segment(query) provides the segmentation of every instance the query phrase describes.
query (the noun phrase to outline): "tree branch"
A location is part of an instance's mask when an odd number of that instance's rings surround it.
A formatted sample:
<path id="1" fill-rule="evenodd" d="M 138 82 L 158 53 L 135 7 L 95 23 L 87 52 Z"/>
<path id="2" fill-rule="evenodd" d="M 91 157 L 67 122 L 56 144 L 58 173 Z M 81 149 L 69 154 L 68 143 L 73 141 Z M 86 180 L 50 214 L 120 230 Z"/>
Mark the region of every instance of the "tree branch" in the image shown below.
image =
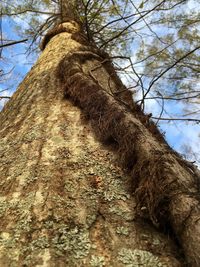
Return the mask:
<path id="1" fill-rule="evenodd" d="M 1 44 L 0 47 L 1 48 L 14 45 L 17 44 L 28 41 L 28 39 L 22 39 L 24 40 L 15 41 L 5 44 Z"/>
<path id="2" fill-rule="evenodd" d="M 144 97 L 145 99 L 147 95 L 152 87 L 155 83 L 156 82 L 166 73 L 180 62 L 187 57 L 199 49 L 200 49 L 200 46 L 198 46 L 181 57 L 174 63 L 159 74 L 156 78 L 151 81 L 149 88 L 148 88 L 146 93 L 145 93 Z"/>
<path id="3" fill-rule="evenodd" d="M 173 121 L 187 121 L 200 123 L 200 119 L 196 119 L 186 118 L 188 119 L 184 118 L 186 119 L 182 118 L 167 118 L 153 117 L 153 116 L 150 118 L 158 120 Z"/>

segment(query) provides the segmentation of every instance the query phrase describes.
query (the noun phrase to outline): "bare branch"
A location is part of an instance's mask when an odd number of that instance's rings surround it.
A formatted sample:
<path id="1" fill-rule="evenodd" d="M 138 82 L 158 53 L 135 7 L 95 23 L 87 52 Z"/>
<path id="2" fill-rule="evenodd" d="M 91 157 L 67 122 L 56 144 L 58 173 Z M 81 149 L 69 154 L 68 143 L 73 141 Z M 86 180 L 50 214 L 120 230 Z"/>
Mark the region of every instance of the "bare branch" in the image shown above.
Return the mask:
<path id="1" fill-rule="evenodd" d="M 181 57 L 174 63 L 167 68 L 159 74 L 156 78 L 152 80 L 144 96 L 145 99 L 147 95 L 152 87 L 155 83 L 156 82 L 166 73 L 171 69 L 177 65 L 177 64 L 190 55 L 199 49 L 200 49 L 200 46 L 197 47 L 185 54 Z"/>
<path id="2" fill-rule="evenodd" d="M 12 97 L 6 96 L 0 96 L 0 100 L 5 99 L 10 99 Z"/>
<path id="3" fill-rule="evenodd" d="M 153 116 L 150 118 L 158 120 L 159 118 L 159 120 L 170 121 L 184 121 L 195 122 L 200 123 L 200 119 L 195 119 L 187 118 L 183 119 L 185 118 L 165 118 L 153 117 Z"/>
<path id="4" fill-rule="evenodd" d="M 0 47 L 1 48 L 5 47 L 10 46 L 24 42 L 27 42 L 29 40 L 27 39 L 22 39 L 24 40 L 15 41 L 5 44 L 1 44 Z"/>
<path id="5" fill-rule="evenodd" d="M 51 12 L 47 12 L 39 10 L 30 9 L 26 9 L 24 10 L 12 13 L 4 13 L 1 15 L 6 16 L 15 16 L 20 15 L 26 13 L 36 13 L 46 15 L 55 15 L 55 13 Z"/>
<path id="6" fill-rule="evenodd" d="M 165 0 L 161 1 L 158 5 L 155 6 L 143 15 L 141 16 L 137 19 L 131 23 L 121 31 L 117 34 L 111 38 L 107 40 L 104 44 L 100 46 L 100 48 L 104 47 L 110 42 L 119 37 L 131 27 L 142 19 L 149 14 L 155 10 L 165 2 L 167 1 Z"/>
<path id="7" fill-rule="evenodd" d="M 163 95 L 159 92 L 158 92 L 161 97 L 162 101 L 161 107 L 161 111 L 158 119 L 155 124 L 158 125 L 159 121 L 162 117 L 162 115 L 164 111 L 164 100 Z"/>
<path id="8" fill-rule="evenodd" d="M 198 97 L 200 96 L 200 92 L 199 94 L 197 94 L 193 96 L 187 96 L 178 98 L 171 96 L 166 97 L 168 96 L 157 96 L 147 97 L 145 98 L 146 100 L 157 99 L 171 100 L 176 101 L 182 100 L 186 100 Z M 142 100 L 143 99 L 139 100 L 136 102 L 141 102 Z"/>

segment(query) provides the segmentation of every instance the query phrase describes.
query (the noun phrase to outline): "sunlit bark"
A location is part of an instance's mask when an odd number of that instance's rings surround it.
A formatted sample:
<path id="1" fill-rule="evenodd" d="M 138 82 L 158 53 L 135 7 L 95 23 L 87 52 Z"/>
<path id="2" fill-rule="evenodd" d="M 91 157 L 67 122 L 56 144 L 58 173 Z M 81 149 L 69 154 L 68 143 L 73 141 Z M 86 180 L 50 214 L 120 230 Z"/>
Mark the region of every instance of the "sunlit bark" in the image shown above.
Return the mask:
<path id="1" fill-rule="evenodd" d="M 116 156 L 109 146 L 105 147 L 97 140 L 89 123 L 79 108 L 64 97 L 63 92 L 57 77 L 57 66 L 63 57 L 80 49 L 81 44 L 71 38 L 71 33 L 63 32 L 52 38 L 37 62 L 20 86 L 0 115 L 1 125 L 0 138 L 0 157 L 1 183 L 0 214 L 1 218 L 0 227 L 0 266 L 127 266 L 140 266 L 180 266 L 178 251 L 173 242 L 167 237 L 157 231 L 148 223 L 137 219 L 135 212 L 136 205 L 132 190 L 132 178 L 126 175 L 117 163 Z M 98 75 L 103 86 L 108 76 L 106 71 L 101 70 Z M 89 63 L 90 67 L 97 63 L 93 60 Z"/>

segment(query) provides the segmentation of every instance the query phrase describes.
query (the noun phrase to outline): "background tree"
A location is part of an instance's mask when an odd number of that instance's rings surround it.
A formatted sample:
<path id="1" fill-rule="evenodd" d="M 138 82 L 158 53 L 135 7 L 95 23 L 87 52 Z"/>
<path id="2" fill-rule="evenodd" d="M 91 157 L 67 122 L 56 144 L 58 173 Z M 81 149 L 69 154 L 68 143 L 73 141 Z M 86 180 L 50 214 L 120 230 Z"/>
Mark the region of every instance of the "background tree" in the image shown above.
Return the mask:
<path id="1" fill-rule="evenodd" d="M 74 2 L 61 2 L 59 24 L 47 33 L 40 47 L 44 50 L 38 61 L 4 109 L 1 114 L 1 217 L 1 261 L 3 265 L 54 266 L 121 266 L 125 265 L 162 266 L 179 266 L 185 262 L 179 251 L 177 245 L 182 248 L 190 266 L 199 266 L 199 205 L 198 170 L 192 165 L 182 159 L 169 148 L 155 126 L 132 100 L 130 92 L 126 89 L 116 75 L 107 53 L 98 49 L 94 42 L 95 36 L 88 31 L 87 24 L 79 13 L 80 3 L 75 7 Z M 125 32 L 125 28 L 103 43 L 107 45 Z M 172 241 L 154 229 L 153 225 L 171 235 Z M 178 244 L 172 239 L 173 233 L 177 237 Z M 136 190 L 132 195 L 133 183 Z M 68 99 L 63 99 L 63 90 L 65 95 Z M 120 161 L 124 169 L 118 166 Z"/>

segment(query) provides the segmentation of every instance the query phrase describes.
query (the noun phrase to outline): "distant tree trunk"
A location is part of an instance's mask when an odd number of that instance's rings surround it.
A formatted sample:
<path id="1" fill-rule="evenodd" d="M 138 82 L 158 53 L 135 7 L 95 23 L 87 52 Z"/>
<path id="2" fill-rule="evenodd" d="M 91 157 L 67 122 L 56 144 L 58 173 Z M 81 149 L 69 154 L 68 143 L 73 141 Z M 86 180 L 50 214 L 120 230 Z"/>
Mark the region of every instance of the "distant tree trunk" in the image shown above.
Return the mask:
<path id="1" fill-rule="evenodd" d="M 198 191 L 194 171 L 185 165 L 165 144 L 156 129 L 131 101 L 130 94 L 126 91 L 114 72 L 106 56 L 93 46 L 89 45 L 81 32 L 78 23 L 74 21 L 68 21 L 59 26 L 47 35 L 41 46 L 45 49 L 37 62 L 0 114 L 0 168 L 1 172 L 0 203 L 0 266 L 150 266 L 182 266 L 184 261 L 179 252 L 176 241 L 184 248 L 184 252 L 190 265 L 196 267 L 200 265 L 199 255 L 199 212 L 197 195 Z M 163 234 L 153 226 L 152 222 L 161 228 L 169 226 L 175 235 L 174 240 Z M 146 219 L 139 219 L 138 215 L 146 217 Z M 134 195 L 133 190 L 134 183 L 136 190 Z"/>

